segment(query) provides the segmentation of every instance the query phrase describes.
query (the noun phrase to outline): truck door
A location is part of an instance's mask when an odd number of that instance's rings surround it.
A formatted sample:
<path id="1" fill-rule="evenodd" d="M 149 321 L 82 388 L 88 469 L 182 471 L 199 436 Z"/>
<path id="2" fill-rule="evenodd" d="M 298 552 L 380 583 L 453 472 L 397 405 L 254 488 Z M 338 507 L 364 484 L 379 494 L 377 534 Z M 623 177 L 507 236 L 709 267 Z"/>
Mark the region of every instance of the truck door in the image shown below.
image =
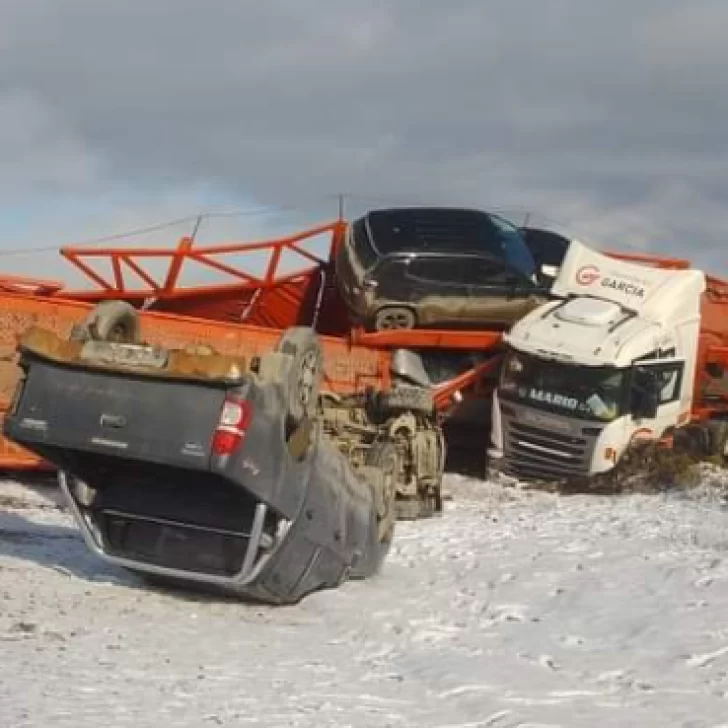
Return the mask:
<path id="1" fill-rule="evenodd" d="M 679 416 L 684 407 L 682 394 L 684 387 L 683 377 L 685 361 L 681 358 L 643 360 L 638 362 L 633 367 L 630 397 L 630 406 L 634 428 L 632 435 L 643 429 L 646 438 L 659 438 L 669 428 L 678 424 Z"/>

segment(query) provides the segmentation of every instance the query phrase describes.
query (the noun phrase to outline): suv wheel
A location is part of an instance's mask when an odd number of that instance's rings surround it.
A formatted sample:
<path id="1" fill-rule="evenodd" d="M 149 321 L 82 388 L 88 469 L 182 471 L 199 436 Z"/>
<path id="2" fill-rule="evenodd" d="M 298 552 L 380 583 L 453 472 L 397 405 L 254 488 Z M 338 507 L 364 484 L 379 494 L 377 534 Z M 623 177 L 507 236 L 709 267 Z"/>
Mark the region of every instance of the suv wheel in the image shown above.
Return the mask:
<path id="1" fill-rule="evenodd" d="M 405 329 L 412 329 L 416 327 L 416 317 L 414 311 L 404 307 L 386 307 L 381 309 L 376 313 L 374 321 L 374 330 L 379 331 Z"/>

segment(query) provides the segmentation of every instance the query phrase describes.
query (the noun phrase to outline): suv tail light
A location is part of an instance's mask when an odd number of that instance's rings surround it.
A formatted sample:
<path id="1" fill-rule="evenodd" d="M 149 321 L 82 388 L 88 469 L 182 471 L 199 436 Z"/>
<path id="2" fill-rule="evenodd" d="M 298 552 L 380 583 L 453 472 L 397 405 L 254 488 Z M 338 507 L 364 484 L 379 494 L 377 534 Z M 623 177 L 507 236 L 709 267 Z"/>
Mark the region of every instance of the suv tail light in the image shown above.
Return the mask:
<path id="1" fill-rule="evenodd" d="M 253 416 L 252 404 L 247 400 L 233 396 L 228 396 L 224 402 L 218 425 L 213 436 L 212 447 L 213 454 L 220 456 L 231 455 L 242 443 Z"/>

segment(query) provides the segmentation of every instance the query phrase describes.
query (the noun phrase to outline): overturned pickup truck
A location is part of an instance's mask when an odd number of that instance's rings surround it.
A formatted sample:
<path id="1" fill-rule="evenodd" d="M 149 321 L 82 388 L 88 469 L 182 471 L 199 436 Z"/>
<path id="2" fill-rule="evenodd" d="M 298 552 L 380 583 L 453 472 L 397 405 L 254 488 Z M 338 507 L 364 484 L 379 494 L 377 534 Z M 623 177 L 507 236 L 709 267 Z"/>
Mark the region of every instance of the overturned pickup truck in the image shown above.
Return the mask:
<path id="1" fill-rule="evenodd" d="M 353 426 L 363 410 L 333 402 L 321 407 L 322 350 L 312 330 L 296 327 L 283 333 L 275 350 L 260 357 L 233 357 L 194 347 L 178 350 L 142 345 L 131 312 L 116 301 L 111 308 L 102 304 L 66 341 L 41 328 L 30 328 L 21 338 L 19 346 L 22 376 L 3 428 L 6 436 L 58 466 L 61 489 L 90 549 L 106 560 L 140 573 L 149 580 L 210 584 L 249 598 L 275 604 L 294 603 L 312 591 L 336 586 L 348 578 L 366 578 L 377 573 L 390 547 L 395 527 L 397 481 L 401 479 L 402 449 L 394 427 L 372 424 Z M 441 433 L 432 427 L 434 441 L 441 444 Z M 432 466 L 441 473 L 441 461 Z"/>

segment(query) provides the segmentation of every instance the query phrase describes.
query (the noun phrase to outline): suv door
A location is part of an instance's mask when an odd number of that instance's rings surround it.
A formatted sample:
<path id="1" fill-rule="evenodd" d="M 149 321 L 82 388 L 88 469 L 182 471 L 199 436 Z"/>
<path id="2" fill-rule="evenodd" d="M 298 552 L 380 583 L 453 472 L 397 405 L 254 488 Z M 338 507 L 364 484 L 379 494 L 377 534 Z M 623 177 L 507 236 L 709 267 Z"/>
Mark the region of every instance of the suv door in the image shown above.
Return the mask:
<path id="1" fill-rule="evenodd" d="M 467 283 L 468 298 L 462 312 L 463 320 L 472 324 L 509 326 L 546 300 L 545 292 L 538 288 L 520 272 L 508 266 L 505 262 L 495 259 L 478 258 L 463 261 L 463 278 Z"/>
<path id="2" fill-rule="evenodd" d="M 414 305 L 419 323 L 425 325 L 457 324 L 462 320 L 463 310 L 467 303 L 468 297 L 467 285 L 462 281 L 462 269 L 459 259 L 448 256 L 425 256 L 421 255 L 410 260 L 407 270 L 405 285 L 409 299 Z"/>

